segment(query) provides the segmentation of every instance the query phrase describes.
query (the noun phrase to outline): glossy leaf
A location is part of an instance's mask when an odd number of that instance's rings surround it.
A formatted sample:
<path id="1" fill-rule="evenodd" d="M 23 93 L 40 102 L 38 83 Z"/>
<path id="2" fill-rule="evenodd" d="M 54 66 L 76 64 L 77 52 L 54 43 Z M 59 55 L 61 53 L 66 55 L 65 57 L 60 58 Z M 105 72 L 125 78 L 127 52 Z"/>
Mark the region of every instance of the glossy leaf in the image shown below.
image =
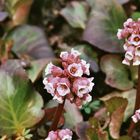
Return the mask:
<path id="1" fill-rule="evenodd" d="M 125 14 L 121 5 L 115 0 L 108 0 L 104 1 L 100 0 L 95 0 L 93 3 L 94 6 L 93 6 L 91 15 L 85 30 L 83 36 L 83 40 L 84 40 L 93 45 L 97 47 L 102 50 L 109 52 L 123 52 L 122 44 L 121 41 L 118 40 L 116 35 L 118 28 L 121 28 L 126 18 Z"/>
<path id="2" fill-rule="evenodd" d="M 49 46 L 44 33 L 41 29 L 35 26 L 25 25 L 15 28 L 7 37 L 7 39 L 15 41 L 14 42 L 13 51 L 20 57 L 26 58 L 27 57 L 31 57 L 33 59 L 48 58 L 54 57 L 54 55 L 50 47 Z"/>
<path id="3" fill-rule="evenodd" d="M 112 87 L 116 88 L 120 90 L 128 90 L 132 88 L 134 84 L 129 78 L 129 75 L 128 70 L 125 65 L 122 64 L 122 60 L 120 56 L 116 55 L 106 55 L 101 58 L 101 62 L 100 63 L 101 69 L 106 75 L 105 83 Z"/>
<path id="4" fill-rule="evenodd" d="M 33 126 L 41 120 L 44 115 L 44 111 L 41 109 L 43 105 L 43 101 L 41 97 L 34 89 L 24 70 L 20 67 L 16 61 L 8 61 L 7 63 L 1 66 L 0 71 L 0 82 L 4 84 L 0 84 L 0 103 L 1 101 L 0 108 L 0 113 L 1 111 L 0 118 L 0 126 L 2 126 L 0 129 L 0 135 L 11 135 L 17 133 L 22 133 L 23 129 L 25 128 L 29 128 Z"/>
<path id="5" fill-rule="evenodd" d="M 83 3 L 81 2 L 73 1 L 69 3 L 65 8 L 61 10 L 61 14 L 68 22 L 72 27 L 76 28 L 80 28 L 84 29 L 85 27 L 85 23 L 87 19 L 87 17 L 86 12 L 87 12 L 85 7 Z"/>

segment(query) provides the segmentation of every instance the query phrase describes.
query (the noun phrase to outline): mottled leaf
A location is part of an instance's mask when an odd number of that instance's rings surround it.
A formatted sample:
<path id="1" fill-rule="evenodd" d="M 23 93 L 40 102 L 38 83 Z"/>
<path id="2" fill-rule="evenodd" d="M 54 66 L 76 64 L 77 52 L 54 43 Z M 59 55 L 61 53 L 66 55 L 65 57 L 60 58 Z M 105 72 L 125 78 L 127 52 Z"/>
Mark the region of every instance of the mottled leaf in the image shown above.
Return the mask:
<path id="1" fill-rule="evenodd" d="M 106 74 L 106 78 L 105 80 L 106 84 L 107 84 L 112 87 L 116 88 L 120 90 L 127 90 L 132 88 L 134 84 L 129 78 L 129 75 L 128 70 L 125 65 L 122 64 L 122 60 L 120 56 L 116 55 L 106 55 L 101 58 L 100 67 L 101 65 L 101 70 Z"/>
<path id="2" fill-rule="evenodd" d="M 13 51 L 20 57 L 26 58 L 27 57 L 32 57 L 33 59 L 48 58 L 54 57 L 54 55 L 51 49 L 50 47 L 49 49 L 48 43 L 45 36 L 44 32 L 39 28 L 35 26 L 25 25 L 15 28 L 12 32 L 11 30 L 10 34 L 7 37 L 8 40 L 10 40 L 10 39 L 14 41 Z"/>
<path id="3" fill-rule="evenodd" d="M 85 23 L 87 19 L 86 11 L 87 13 L 85 5 L 81 2 L 75 1 L 73 1 L 69 3 L 65 8 L 60 11 L 62 12 L 60 12 L 62 16 L 66 19 L 71 26 L 75 28 L 80 28 L 84 29 L 85 27 Z"/>
<path id="4" fill-rule="evenodd" d="M 109 124 L 109 131 L 112 138 L 117 139 L 121 136 L 119 135 L 122 122 L 123 122 L 124 113 L 128 103 L 127 99 L 119 97 L 114 97 L 110 99 L 106 101 L 105 100 L 105 105 L 108 111 L 109 113 L 110 111 L 111 116 L 111 120 Z"/>
<path id="5" fill-rule="evenodd" d="M 72 129 L 79 123 L 83 121 L 83 118 L 79 110 L 75 104 L 72 104 L 67 100 L 65 104 L 65 108 L 64 106 L 66 113 L 64 114 L 65 118 L 65 126 Z"/>
<path id="6" fill-rule="evenodd" d="M 81 51 L 81 58 L 85 60 L 89 63 L 90 63 L 90 69 L 95 72 L 98 72 L 99 71 L 98 60 L 98 56 L 95 50 L 94 52 L 89 45 L 86 45 L 82 44 L 84 45 L 79 45 L 75 46 L 75 49 L 79 51 L 80 53 Z"/>
<path id="7" fill-rule="evenodd" d="M 105 96 L 101 98 L 99 98 L 103 101 L 105 101 L 111 99 L 113 97 L 122 97 L 127 99 L 128 100 L 128 104 L 124 114 L 124 121 L 125 121 L 133 114 L 135 105 L 136 95 L 136 89 L 132 89 L 127 91 L 121 92 L 117 91 L 110 93 Z"/>
<path id="8" fill-rule="evenodd" d="M 38 59 L 40 60 L 35 60 L 31 62 L 31 67 L 30 68 L 26 70 L 28 74 L 28 75 L 32 82 L 35 82 L 39 77 L 40 79 L 40 75 L 41 76 L 44 69 L 49 62 L 53 62 L 52 63 L 58 60 L 56 59 Z"/>
<path id="9" fill-rule="evenodd" d="M 108 0 L 104 1 L 100 0 L 95 0 L 93 3 L 94 6 L 93 6 L 91 15 L 85 30 L 83 36 L 83 40 L 84 40 L 93 45 L 97 47 L 102 50 L 109 52 L 123 52 L 123 50 L 121 41 L 118 40 L 116 35 L 118 28 L 121 28 L 126 18 L 125 14 L 121 5 L 114 0 Z"/>
<path id="10" fill-rule="evenodd" d="M 1 111 L 0 120 L 0 126 L 2 126 L 0 129 L 0 135 L 11 135 L 17 133 L 21 133 L 24 128 L 28 128 L 31 127 L 41 120 L 44 115 L 44 111 L 41 109 L 43 105 L 43 101 L 41 97 L 34 89 L 24 70 L 20 67 L 16 61 L 10 61 L 0 67 L 0 82 L 4 84 L 0 84 L 0 103 L 1 101 L 0 108 L 0 113 Z"/>

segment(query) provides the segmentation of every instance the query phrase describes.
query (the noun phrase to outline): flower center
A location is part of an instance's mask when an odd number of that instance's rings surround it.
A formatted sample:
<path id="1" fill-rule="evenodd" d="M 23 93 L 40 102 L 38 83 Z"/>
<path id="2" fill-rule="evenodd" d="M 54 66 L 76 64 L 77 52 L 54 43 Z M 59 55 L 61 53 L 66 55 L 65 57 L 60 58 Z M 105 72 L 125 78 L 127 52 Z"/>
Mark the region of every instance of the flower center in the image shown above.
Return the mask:
<path id="1" fill-rule="evenodd" d="M 76 67 L 71 67 L 70 71 L 73 75 L 77 70 Z"/>
<path id="2" fill-rule="evenodd" d="M 61 85 L 61 87 L 63 90 L 67 90 L 67 86 L 65 85 Z"/>
<path id="3" fill-rule="evenodd" d="M 137 42 L 140 41 L 140 38 L 139 37 L 135 37 L 134 40 L 135 41 Z"/>

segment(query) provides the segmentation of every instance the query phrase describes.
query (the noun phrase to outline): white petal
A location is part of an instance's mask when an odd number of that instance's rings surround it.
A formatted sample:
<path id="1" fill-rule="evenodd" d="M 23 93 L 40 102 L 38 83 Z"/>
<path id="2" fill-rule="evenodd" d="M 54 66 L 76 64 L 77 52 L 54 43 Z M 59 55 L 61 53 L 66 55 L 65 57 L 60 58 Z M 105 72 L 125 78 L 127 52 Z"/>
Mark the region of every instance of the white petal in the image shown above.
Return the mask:
<path id="1" fill-rule="evenodd" d="M 139 122 L 138 121 L 137 117 L 134 115 L 131 117 L 134 122 L 135 123 Z"/>
<path id="2" fill-rule="evenodd" d="M 63 102 L 63 101 L 62 97 L 59 97 L 55 95 L 53 98 L 53 100 L 57 100 L 58 103 L 62 104 Z"/>
<path id="3" fill-rule="evenodd" d="M 46 66 L 45 71 L 45 75 L 51 74 L 52 67 L 54 66 L 51 62 Z"/>
<path id="4" fill-rule="evenodd" d="M 85 93 L 86 95 L 89 91 L 87 86 L 78 86 L 78 91 L 77 96 L 81 98 L 82 98 Z"/>
<path id="5" fill-rule="evenodd" d="M 75 56 L 76 57 L 82 54 L 78 51 L 72 48 L 71 50 L 71 54 Z"/>
<path id="6" fill-rule="evenodd" d="M 57 93 L 58 91 L 59 95 L 64 96 L 70 93 L 70 90 L 66 83 L 59 83 L 57 89 Z M 66 86 L 67 88 L 68 89 L 64 89 L 62 86 Z"/>
<path id="7" fill-rule="evenodd" d="M 125 58 L 129 59 L 127 60 L 132 60 L 134 56 L 132 52 L 131 51 L 127 51 L 125 54 Z"/>
<path id="8" fill-rule="evenodd" d="M 121 62 L 126 65 L 130 65 L 130 61 L 126 61 L 125 59 Z"/>
<path id="9" fill-rule="evenodd" d="M 45 85 L 45 90 L 46 88 L 47 92 L 52 94 L 53 96 L 54 94 L 54 92 L 55 90 L 52 83 L 49 83 Z"/>
<path id="10" fill-rule="evenodd" d="M 68 69 L 68 71 L 72 76 L 77 77 L 81 77 L 83 75 L 83 71 L 81 65 L 82 64 L 78 64 L 74 63 L 72 64 L 70 64 L 67 69 Z M 72 70 L 73 67 L 75 70 L 73 73 L 71 72 Z"/>
<path id="11" fill-rule="evenodd" d="M 68 135 L 66 135 L 61 139 L 64 140 L 72 140 L 72 136 Z"/>
<path id="12" fill-rule="evenodd" d="M 67 58 L 68 56 L 68 52 L 64 51 L 66 52 L 61 52 L 60 57 L 61 58 Z"/>

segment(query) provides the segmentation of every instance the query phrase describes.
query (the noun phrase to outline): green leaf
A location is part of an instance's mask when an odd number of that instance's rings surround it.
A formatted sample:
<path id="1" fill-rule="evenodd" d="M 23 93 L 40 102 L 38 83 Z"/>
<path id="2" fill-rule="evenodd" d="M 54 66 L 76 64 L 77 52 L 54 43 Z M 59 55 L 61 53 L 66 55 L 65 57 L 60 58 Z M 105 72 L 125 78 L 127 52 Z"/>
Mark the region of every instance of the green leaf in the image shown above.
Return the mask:
<path id="1" fill-rule="evenodd" d="M 140 18 L 140 12 L 134 12 L 131 16 L 134 20 L 138 20 L 136 19 Z"/>
<path id="2" fill-rule="evenodd" d="M 49 58 L 54 57 L 54 56 L 53 52 L 49 46 L 45 36 L 45 34 L 42 29 L 39 28 L 35 26 L 25 25 L 17 27 L 15 29 L 10 32 L 6 38 L 6 39 L 15 41 L 14 42 L 13 50 L 17 55 L 19 57 L 24 58 L 31 57 L 32 59 Z"/>
<path id="3" fill-rule="evenodd" d="M 79 123 L 83 121 L 83 119 L 82 115 L 75 104 L 73 104 L 68 101 L 66 101 L 65 105 L 64 109 L 65 107 L 66 113 L 64 114 L 65 118 L 65 127 L 71 128 L 72 129 Z"/>
<path id="4" fill-rule="evenodd" d="M 129 78 L 129 75 L 128 70 L 126 66 L 122 64 L 122 60 L 120 56 L 118 55 L 106 55 L 101 58 L 101 62 L 100 63 L 101 69 L 106 75 L 105 83 L 112 87 L 116 88 L 120 90 L 127 90 L 131 89 L 134 85 L 133 80 L 132 82 Z"/>
<path id="5" fill-rule="evenodd" d="M 116 34 L 117 34 L 117 30 L 122 27 L 123 23 L 126 19 L 126 16 L 124 11 L 121 5 L 115 0 L 108 0 L 104 1 L 100 0 L 94 0 L 93 5 L 92 12 L 89 20 L 83 35 L 83 40 L 86 41 L 94 46 L 95 46 L 102 50 L 109 52 L 122 52 L 124 51 L 122 45 L 123 45 L 121 41 L 118 40 Z"/>
<path id="6" fill-rule="evenodd" d="M 35 82 L 39 77 L 40 79 L 40 77 L 42 74 L 42 72 L 47 64 L 50 62 L 52 62 L 52 63 L 58 60 L 56 59 L 38 59 L 40 60 L 35 60 L 31 62 L 31 67 L 30 68 L 26 70 L 28 74 L 29 78 L 29 80 L 30 78 L 32 82 Z"/>
<path id="7" fill-rule="evenodd" d="M 29 128 L 33 126 L 41 120 L 44 115 L 44 111 L 41 109 L 43 105 L 43 101 L 41 96 L 34 90 L 33 86 L 27 76 L 24 70 L 20 67 L 16 61 L 8 61 L 7 63 L 1 66 L 0 71 L 0 82 L 4 84 L 0 84 L 0 103 L 1 101 L 0 108 L 0 113 L 1 111 L 0 120 L 0 126 L 2 126 L 0 129 L 0 135 L 11 135 L 17 133 L 23 134 L 22 133 L 22 132 L 25 128 Z"/>
<path id="8" fill-rule="evenodd" d="M 80 28 L 84 29 L 85 27 L 85 23 L 87 19 L 86 11 L 86 7 L 85 6 L 82 2 L 73 1 L 69 3 L 65 8 L 61 10 L 61 14 L 68 22 L 72 27 L 76 28 Z"/>

